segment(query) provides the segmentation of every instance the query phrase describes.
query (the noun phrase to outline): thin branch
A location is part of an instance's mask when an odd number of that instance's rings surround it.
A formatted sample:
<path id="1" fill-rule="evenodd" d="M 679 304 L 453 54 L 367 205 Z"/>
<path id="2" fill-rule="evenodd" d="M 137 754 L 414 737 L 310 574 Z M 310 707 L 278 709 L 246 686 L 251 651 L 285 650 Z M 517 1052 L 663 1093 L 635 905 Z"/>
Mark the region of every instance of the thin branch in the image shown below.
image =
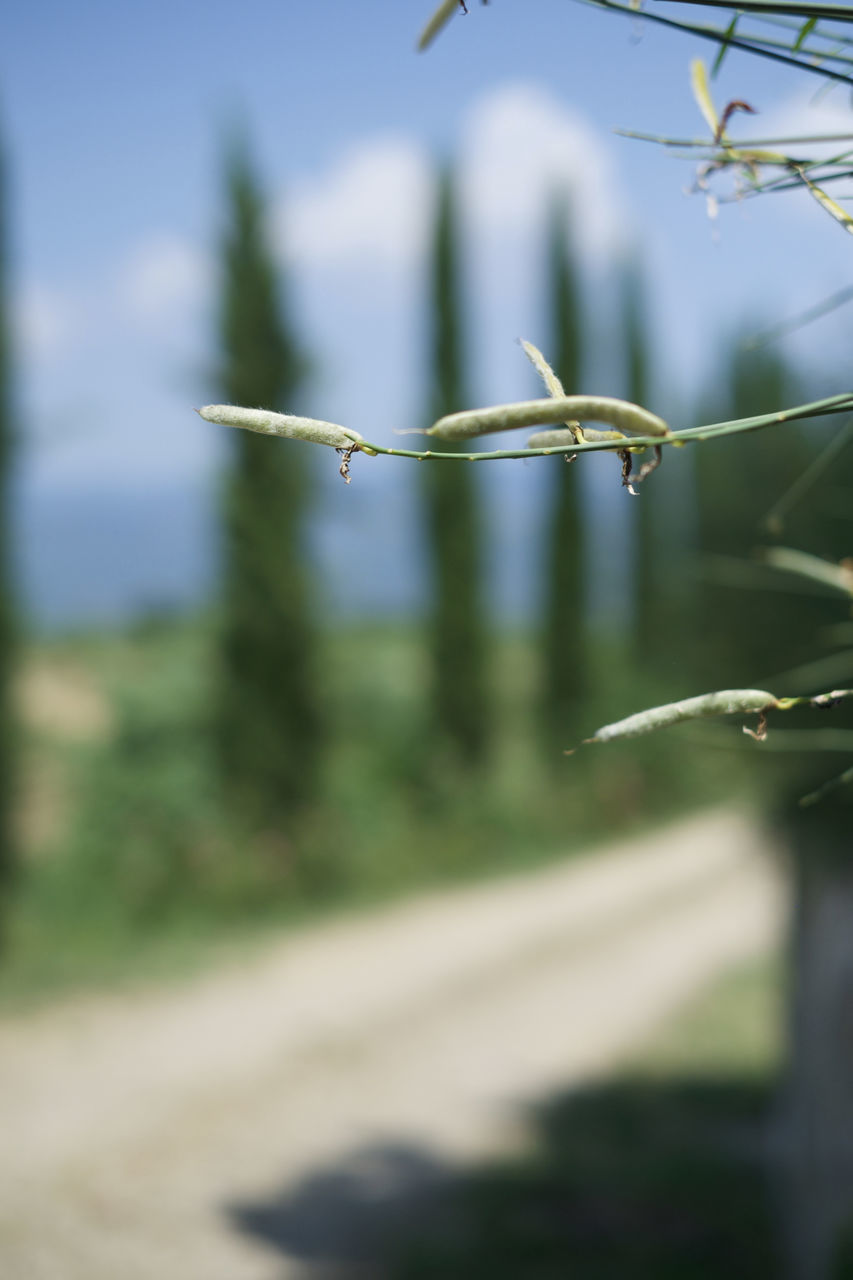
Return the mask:
<path id="1" fill-rule="evenodd" d="M 835 4 L 817 3 L 812 0 L 739 0 L 733 4 L 728 0 L 659 0 L 660 3 L 682 3 L 704 7 L 721 8 L 762 15 L 771 15 L 788 14 L 808 19 L 812 18 L 849 23 L 853 22 L 853 11 L 849 4 Z"/>
<path id="2" fill-rule="evenodd" d="M 847 596 L 853 596 L 853 567 L 848 563 L 835 564 L 800 550 L 781 547 L 765 548 L 762 554 L 763 561 L 769 565 L 782 571 L 799 575 L 827 586 Z"/>
<path id="3" fill-rule="evenodd" d="M 801 135 L 741 140 L 732 143 L 733 149 L 745 149 L 796 144 L 823 144 L 840 141 L 853 141 L 853 132 L 819 135 Z M 615 128 L 613 133 L 627 138 L 651 142 L 669 147 L 690 148 L 704 148 L 712 151 L 719 148 L 712 138 L 674 139 L 666 136 L 619 128 Z"/>
<path id="4" fill-rule="evenodd" d="M 761 523 L 768 532 L 777 535 L 782 532 L 783 518 L 813 486 L 834 459 L 853 439 L 853 418 L 850 418 L 839 433 L 833 437 L 794 482 L 777 500 L 764 516 Z"/>
<path id="5" fill-rule="evenodd" d="M 625 14 L 635 19 L 639 17 L 655 23 L 709 40 L 717 44 L 724 43 L 730 47 L 743 50 L 770 60 L 818 74 L 823 78 L 846 84 L 853 84 L 851 76 L 818 66 L 801 58 L 764 48 L 745 39 L 728 34 L 726 29 L 708 27 L 696 23 L 682 22 L 648 10 L 638 10 L 630 4 L 620 3 L 616 0 L 580 0 L 596 7 Z M 848 9 L 847 21 L 853 21 L 853 13 Z M 733 8 L 727 5 L 721 7 Z"/>
<path id="6" fill-rule="evenodd" d="M 803 807 L 808 807 L 822 800 L 826 795 L 850 782 L 853 782 L 853 765 L 837 777 L 830 780 L 814 791 L 802 797 L 799 803 Z"/>
<path id="7" fill-rule="evenodd" d="M 197 411 L 205 420 L 221 425 L 251 430 L 262 434 L 309 441 L 356 453 L 404 457 L 420 461 L 486 461 L 623 450 L 639 451 L 661 445 L 681 445 L 749 432 L 789 422 L 853 411 L 853 391 L 771 413 L 704 425 L 665 434 L 621 436 L 616 433 L 600 433 L 601 438 L 574 440 L 555 446 L 479 452 L 444 452 L 433 450 L 412 450 L 382 445 L 363 439 L 357 432 L 333 423 L 263 410 L 223 405 L 205 406 Z M 473 421 L 480 411 L 485 425 L 492 425 L 496 411 L 522 409 L 534 402 L 521 402 L 517 405 L 491 407 L 465 415 Z M 554 402 L 540 401 L 545 413 Z M 587 398 L 591 404 L 603 398 Z"/>

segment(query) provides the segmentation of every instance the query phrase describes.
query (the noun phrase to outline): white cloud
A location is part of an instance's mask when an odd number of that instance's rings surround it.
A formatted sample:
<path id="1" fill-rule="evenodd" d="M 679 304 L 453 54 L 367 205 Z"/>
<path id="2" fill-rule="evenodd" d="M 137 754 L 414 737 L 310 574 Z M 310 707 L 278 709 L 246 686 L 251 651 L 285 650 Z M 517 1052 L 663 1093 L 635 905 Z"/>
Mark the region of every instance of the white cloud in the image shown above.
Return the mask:
<path id="1" fill-rule="evenodd" d="M 132 317 L 146 324 L 160 324 L 168 318 L 183 314 L 203 297 L 210 281 L 210 266 L 204 254 L 195 246 L 174 234 L 160 233 L 137 245 L 120 271 L 118 285 L 120 299 Z"/>
<path id="2" fill-rule="evenodd" d="M 380 436 L 422 413 L 424 265 L 429 244 L 435 189 L 435 164 L 425 144 L 415 134 L 370 136 L 341 152 L 331 163 L 290 184 L 272 209 L 271 228 L 277 249 L 292 264 L 300 328 L 324 375 L 320 413 Z M 99 287 L 88 289 L 83 313 L 60 300 L 36 294 L 27 303 L 32 340 L 67 351 L 71 342 L 82 338 L 83 356 L 73 361 L 60 395 L 98 393 L 86 412 L 90 435 L 50 463 L 67 476 L 126 476 L 194 474 L 217 445 L 210 430 L 187 413 L 196 392 L 162 388 L 165 349 L 171 369 L 203 368 L 204 310 L 212 295 L 215 265 L 203 249 L 177 232 L 161 229 L 132 244 Z M 461 124 L 461 142 L 457 158 L 471 311 L 473 384 L 486 386 L 490 397 L 523 393 L 528 366 L 512 341 L 521 331 L 535 336 L 531 318 L 538 314 L 542 272 L 540 226 L 548 194 L 558 182 L 571 188 L 579 245 L 593 267 L 618 240 L 619 206 L 606 143 L 581 116 L 532 86 L 514 84 L 475 99 Z M 133 413 L 116 411 L 125 387 L 138 385 L 155 388 L 160 399 Z M 36 407 L 45 417 L 59 398 L 45 387 Z"/>
<path id="3" fill-rule="evenodd" d="M 68 299 L 39 285 L 31 285 L 24 288 L 16 300 L 15 313 L 15 328 L 22 358 L 30 360 L 48 359 L 62 351 L 75 330 L 76 321 L 74 309 Z"/>
<path id="4" fill-rule="evenodd" d="M 620 202 L 610 157 L 600 136 L 582 116 L 538 88 L 522 83 L 509 85 L 490 93 L 476 104 L 466 124 L 461 159 L 461 179 L 469 218 L 475 230 L 506 236 L 528 235 L 538 228 L 549 197 L 558 188 L 567 192 L 572 202 L 575 231 L 582 251 L 599 257 L 618 249 L 620 237 Z"/>
<path id="5" fill-rule="evenodd" d="M 801 93 L 782 100 L 742 126 L 754 137 L 794 137 L 798 135 L 824 135 L 834 133 L 850 134 L 853 123 L 853 115 L 846 99 L 836 94 L 819 98 Z M 844 148 L 837 143 L 807 147 L 808 153 L 833 154 Z"/>
<path id="6" fill-rule="evenodd" d="M 424 249 L 431 198 L 431 174 L 423 148 L 408 138 L 380 137 L 351 147 L 326 171 L 297 182 L 282 203 L 276 218 L 276 231 L 283 253 L 306 266 L 382 266 L 404 268 L 419 257 Z"/>
<path id="7" fill-rule="evenodd" d="M 549 194 L 559 185 L 572 196 L 578 238 L 582 251 L 599 257 L 619 247 L 619 202 L 610 156 L 600 136 L 582 116 L 534 86 L 522 83 L 505 86 L 477 100 L 464 122 L 458 168 L 466 219 L 472 235 L 518 236 L 536 232 Z M 296 183 L 276 211 L 274 231 L 282 252 L 300 266 L 407 270 L 422 259 L 427 247 L 433 200 L 433 168 L 423 147 L 410 138 L 385 136 L 366 140 L 344 152 L 327 170 Z"/>

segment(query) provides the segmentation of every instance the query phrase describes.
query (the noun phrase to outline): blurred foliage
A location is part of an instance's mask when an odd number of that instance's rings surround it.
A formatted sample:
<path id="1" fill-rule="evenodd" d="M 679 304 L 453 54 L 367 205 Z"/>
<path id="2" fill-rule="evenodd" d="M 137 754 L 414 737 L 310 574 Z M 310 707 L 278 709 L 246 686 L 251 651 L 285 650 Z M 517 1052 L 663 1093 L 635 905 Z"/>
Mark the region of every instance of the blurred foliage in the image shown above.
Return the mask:
<path id="1" fill-rule="evenodd" d="M 551 473 L 552 496 L 543 552 L 544 578 L 542 674 L 539 700 L 546 757 L 558 762 L 557 751 L 569 727 L 578 725 L 588 682 L 584 523 L 581 502 L 581 478 L 577 462 L 561 458 L 546 461 Z M 573 223 L 566 198 L 555 198 L 550 209 L 546 250 L 550 333 L 547 349 L 548 358 L 568 395 L 582 391 L 582 335 L 585 319 L 573 247 L 569 241 Z"/>
<path id="2" fill-rule="evenodd" d="M 247 821 L 282 831 L 315 794 L 319 775 L 322 729 L 317 693 L 318 674 L 303 539 L 304 518 L 310 502 L 306 450 L 300 445 L 282 448 L 279 442 L 245 431 L 231 433 L 232 460 L 225 499 L 223 601 L 216 729 L 222 785 Z M 293 398 L 302 385 L 306 366 L 284 317 L 281 277 L 267 242 L 264 203 L 243 144 L 233 144 L 227 166 L 228 221 L 223 250 L 220 314 L 220 387 L 226 403 L 293 410 Z"/>
<path id="3" fill-rule="evenodd" d="M 788 694 L 811 693 L 848 684 L 853 671 L 853 649 L 840 626 L 851 612 L 843 597 L 807 580 L 779 572 L 762 562 L 762 550 L 780 542 L 837 563 L 850 551 L 850 506 L 840 500 L 853 479 L 853 450 L 848 445 L 780 520 L 772 514 L 822 448 L 837 436 L 839 428 L 814 422 L 785 428 L 772 440 L 749 434 L 735 443 L 724 439 L 696 449 L 699 599 L 694 620 L 694 655 L 697 682 L 704 687 L 765 687 Z M 705 421 L 733 413 L 745 416 L 796 401 L 803 391 L 802 381 L 782 355 L 772 348 L 751 349 L 742 332 L 730 342 L 727 378 L 704 413 Z M 800 798 L 848 765 L 843 754 L 805 750 L 791 753 L 785 765 L 762 761 L 763 772 L 775 778 L 771 803 L 799 829 L 812 830 L 814 848 L 831 841 L 831 828 L 849 821 L 851 790 L 827 803 L 794 814 Z M 844 729 L 853 726 L 853 710 L 845 703 L 832 709 L 830 722 L 824 710 L 797 712 L 796 729 Z"/>
<path id="4" fill-rule="evenodd" d="M 807 465 L 814 453 L 814 437 L 820 426 L 785 427 L 773 441 L 758 433 L 740 438 L 733 447 L 727 439 L 695 449 L 702 590 L 697 614 L 699 663 L 707 680 L 712 676 L 716 687 L 756 687 L 814 655 L 816 628 L 838 619 L 837 601 L 814 593 L 756 562 L 756 551 L 775 540 L 762 522 L 767 512 Z M 796 402 L 803 389 L 784 357 L 772 348 L 749 351 L 738 334 L 720 357 L 725 376 L 716 380 L 715 393 L 702 412 L 704 421 L 753 415 Z M 818 529 L 821 518 L 819 504 L 808 498 L 791 515 L 785 543 L 812 550 L 821 540 Z"/>
<path id="5" fill-rule="evenodd" d="M 428 780 L 421 775 L 429 727 L 428 640 L 414 628 L 337 630 L 318 639 L 318 658 L 326 674 L 323 713 L 329 726 L 329 748 L 315 804 L 282 829 L 239 823 L 220 788 L 211 715 L 216 684 L 215 621 L 147 625 L 119 635 L 82 637 L 37 646 L 36 664 L 83 673 L 110 710 L 111 727 L 87 736 L 29 728 L 24 773 L 49 780 L 32 802 L 42 811 L 57 810 L 51 830 L 31 838 L 12 923 L 9 954 L 0 970 L 0 992 L 8 994 L 158 966 L 157 955 L 181 957 L 217 942 L 312 912 L 372 901 L 419 886 L 518 868 L 567 854 L 695 804 L 739 794 L 734 756 L 715 748 L 686 752 L 678 732 L 655 736 L 640 754 L 625 744 L 560 757 L 558 770 L 543 765 L 536 723 L 537 644 L 523 634 L 495 638 L 494 748 L 488 769 L 472 778 L 433 758 Z M 603 642 L 597 645 L 586 728 L 660 696 L 651 680 L 640 688 Z M 581 728 L 565 747 L 578 746 Z"/>
<path id="6" fill-rule="evenodd" d="M 632 514 L 634 519 L 634 594 L 633 639 L 635 651 L 649 660 L 656 654 L 661 630 L 669 624 L 662 588 L 665 566 L 663 542 L 660 532 L 660 490 L 654 491 L 653 483 L 645 487 L 640 486 Z M 623 263 L 621 283 L 622 320 L 625 349 L 626 382 L 625 393 L 628 401 L 653 408 L 651 353 L 646 287 L 639 253 L 635 253 Z"/>
<path id="7" fill-rule="evenodd" d="M 15 432 L 10 343 L 11 322 L 8 313 L 6 195 L 7 172 L 2 144 L 0 139 L 0 910 L 4 907 L 7 892 L 16 870 L 17 859 L 11 823 L 15 773 L 13 716 L 9 701 L 12 669 L 15 658 L 14 596 L 11 577 L 8 521 L 10 464 Z"/>
<path id="8" fill-rule="evenodd" d="M 489 688 L 489 646 L 483 576 L 484 547 L 477 474 L 472 467 L 450 463 L 421 467 L 426 518 L 427 552 L 432 571 L 431 672 L 439 750 L 461 766 L 482 766 L 488 753 L 491 728 L 491 696 Z M 459 233 L 452 173 L 447 169 L 440 178 L 433 236 L 431 294 L 429 310 L 431 394 L 428 421 L 470 406 L 464 375 L 465 362 Z M 462 447 L 450 444 L 449 451 Z"/>

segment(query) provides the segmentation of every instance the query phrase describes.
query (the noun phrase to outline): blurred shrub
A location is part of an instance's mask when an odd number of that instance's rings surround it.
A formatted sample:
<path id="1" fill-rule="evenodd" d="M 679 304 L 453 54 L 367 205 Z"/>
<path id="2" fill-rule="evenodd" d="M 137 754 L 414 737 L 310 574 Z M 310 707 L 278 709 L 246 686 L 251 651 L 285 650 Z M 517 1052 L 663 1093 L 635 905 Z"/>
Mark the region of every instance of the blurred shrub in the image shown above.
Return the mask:
<path id="1" fill-rule="evenodd" d="M 617 746 L 605 752 L 590 748 L 562 760 L 557 770 L 543 764 L 535 719 L 536 646 L 529 638 L 505 636 L 496 641 L 495 747 L 488 772 L 460 778 L 453 753 L 443 757 L 428 736 L 425 641 L 414 629 L 394 628 L 338 631 L 325 636 L 322 665 L 327 674 L 325 714 L 332 730 L 320 798 L 286 829 L 240 826 L 223 805 L 211 723 L 213 623 L 184 622 L 53 645 L 53 659 L 85 666 L 113 707 L 110 736 L 76 745 L 46 740 L 38 748 L 70 779 L 73 802 L 58 832 L 46 848 L 31 850 L 19 900 L 18 945 L 34 972 L 108 970 L 145 941 L 194 931 L 221 936 L 223 927 L 279 920 L 327 905 L 366 902 L 419 885 L 524 866 L 569 852 L 702 800 L 732 794 L 733 756 L 717 750 L 685 752 L 678 734 L 650 739 L 642 754 Z M 651 677 L 640 687 L 601 643 L 588 729 L 629 707 L 642 705 L 658 694 Z M 6 969 L 18 964 L 13 946 Z"/>

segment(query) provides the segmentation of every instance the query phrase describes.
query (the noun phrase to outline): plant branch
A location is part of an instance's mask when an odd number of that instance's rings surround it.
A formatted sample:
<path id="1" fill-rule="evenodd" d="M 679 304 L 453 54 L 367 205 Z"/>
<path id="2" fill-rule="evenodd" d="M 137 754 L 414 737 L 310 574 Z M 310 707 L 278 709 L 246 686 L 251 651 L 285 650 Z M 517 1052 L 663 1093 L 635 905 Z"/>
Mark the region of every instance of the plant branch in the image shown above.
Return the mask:
<path id="1" fill-rule="evenodd" d="M 446 452 L 434 450 L 414 450 L 378 444 L 361 438 L 359 433 L 335 424 L 262 410 L 223 405 L 206 406 L 198 410 L 201 417 L 210 422 L 286 438 L 305 440 L 356 453 L 402 457 L 420 461 L 492 461 L 630 449 L 638 451 L 663 445 L 682 445 L 740 434 L 800 420 L 853 411 L 853 391 L 811 402 L 785 410 L 670 432 L 666 434 L 621 436 L 616 433 L 600 433 L 604 438 L 575 440 L 556 446 L 475 452 Z M 491 407 L 465 415 L 471 421 L 481 412 L 485 434 L 497 411 L 525 410 L 529 405 L 551 406 L 550 400 Z"/>

